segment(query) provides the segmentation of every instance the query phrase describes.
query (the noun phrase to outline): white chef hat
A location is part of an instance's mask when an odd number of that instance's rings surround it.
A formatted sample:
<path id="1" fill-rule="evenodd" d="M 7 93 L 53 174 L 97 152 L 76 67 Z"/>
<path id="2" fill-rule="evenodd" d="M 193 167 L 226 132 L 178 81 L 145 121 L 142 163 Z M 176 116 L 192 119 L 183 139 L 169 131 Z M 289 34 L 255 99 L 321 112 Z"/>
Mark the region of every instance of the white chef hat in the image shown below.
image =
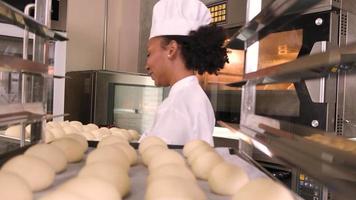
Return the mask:
<path id="1" fill-rule="evenodd" d="M 152 23 L 151 27 L 150 38 L 157 36 L 170 35 L 180 35 L 184 36 L 189 34 L 190 31 L 196 30 L 201 26 L 209 24 L 211 21 L 211 15 L 209 9 L 199 0 L 161 0 L 156 3 L 153 9 Z"/>

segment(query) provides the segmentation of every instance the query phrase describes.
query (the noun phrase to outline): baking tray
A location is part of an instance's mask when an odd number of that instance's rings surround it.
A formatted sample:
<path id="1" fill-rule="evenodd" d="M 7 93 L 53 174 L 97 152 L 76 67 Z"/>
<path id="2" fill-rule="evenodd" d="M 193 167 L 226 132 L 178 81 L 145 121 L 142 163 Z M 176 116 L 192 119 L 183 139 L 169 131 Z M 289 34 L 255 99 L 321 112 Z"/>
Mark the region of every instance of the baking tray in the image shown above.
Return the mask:
<path id="1" fill-rule="evenodd" d="M 147 168 L 139 162 L 140 163 L 130 168 L 129 174 L 131 181 L 131 190 L 129 195 L 124 200 L 143 200 L 144 198 L 146 187 L 146 180 L 148 173 Z M 61 173 L 56 175 L 55 180 L 51 187 L 43 191 L 34 194 L 35 200 L 36 200 L 48 193 L 55 190 L 57 187 L 66 181 L 76 176 L 85 163 L 85 157 L 81 162 L 69 164 L 67 170 Z M 268 177 L 255 167 L 236 155 L 231 155 L 228 148 L 216 148 L 217 152 L 224 157 L 225 160 L 239 166 L 245 170 L 250 178 L 250 179 L 254 179 L 264 177 Z M 208 185 L 207 181 L 197 180 L 198 184 L 206 194 L 208 200 L 230 200 L 232 196 L 227 196 L 217 195 L 211 192 Z M 95 149 L 96 148 L 90 147 L 86 154 Z M 182 145 L 173 145 L 173 147 L 177 148 Z M 130 144 L 138 147 L 137 143 Z M 176 150 L 180 153 L 183 152 L 179 149 Z"/>

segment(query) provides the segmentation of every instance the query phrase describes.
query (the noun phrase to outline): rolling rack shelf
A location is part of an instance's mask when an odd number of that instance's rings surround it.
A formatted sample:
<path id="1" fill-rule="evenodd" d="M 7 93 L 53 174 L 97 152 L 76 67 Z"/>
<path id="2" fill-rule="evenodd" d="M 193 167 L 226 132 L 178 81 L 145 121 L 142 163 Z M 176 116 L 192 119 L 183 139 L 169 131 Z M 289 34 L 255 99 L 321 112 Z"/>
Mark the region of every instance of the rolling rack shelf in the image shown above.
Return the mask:
<path id="1" fill-rule="evenodd" d="M 242 81 L 226 84 L 232 87 L 242 87 L 241 112 L 241 120 L 238 128 L 235 124 L 226 123 L 219 120 L 218 124 L 229 129 L 232 132 L 238 135 L 241 140 L 259 150 L 274 159 L 274 158 L 293 168 L 300 169 L 312 177 L 324 184 L 332 192 L 343 199 L 354 199 L 356 195 L 356 142 L 354 143 L 355 147 L 353 151 L 347 151 L 340 148 L 336 148 L 325 145 L 321 142 L 313 141 L 307 137 L 318 135 L 327 137 L 336 134 L 324 131 L 325 124 L 316 128 L 308 127 L 305 123 L 299 124 L 256 114 L 255 112 L 256 94 L 256 86 L 260 85 L 276 83 L 294 83 L 297 93 L 303 91 L 301 85 L 305 85 L 305 80 L 331 76 L 344 71 L 350 70 L 356 66 L 356 44 L 351 44 L 343 47 L 336 47 L 329 51 L 304 57 L 282 64 L 259 70 L 255 72 L 245 74 Z M 320 1 L 297 1 L 275 0 L 264 9 L 254 18 L 232 36 L 228 41 L 225 46 L 233 49 L 247 49 L 250 45 L 266 36 L 270 33 L 282 27 L 287 23 L 291 22 L 293 18 L 281 24 L 278 18 L 289 13 L 293 13 L 295 17 L 305 9 L 319 2 Z M 351 141 L 342 138 L 341 142 L 350 143 Z M 310 106 L 315 106 L 308 95 Z M 253 159 L 247 155 L 246 159 Z M 319 103 L 323 106 L 327 106 L 323 103 Z M 242 154 L 245 149 L 241 148 Z M 280 24 L 275 24 L 277 20 Z"/>
<path id="2" fill-rule="evenodd" d="M 66 114 L 55 116 L 46 114 L 45 109 L 48 94 L 47 81 L 55 77 L 50 72 L 48 65 L 32 61 L 11 56 L 0 55 L 0 128 L 3 130 L 12 125 L 16 124 L 22 126 L 20 138 L 13 138 L 0 133 L 0 165 L 8 159 L 26 150 L 29 146 L 38 142 L 42 137 L 42 124 L 44 120 L 66 115 Z M 23 12 L 11 6 L 0 0 L 0 23 L 4 23 L 11 24 L 33 33 L 47 41 L 64 41 L 68 40 L 67 38 L 23 13 Z M 25 126 L 31 124 L 31 134 L 30 138 L 25 139 Z"/>
<path id="3" fill-rule="evenodd" d="M 48 27 L 38 22 L 31 17 L 28 16 L 24 14 L 24 13 L 8 4 L 2 1 L 0 1 L 0 22 L 11 24 L 12 24 L 21 28 L 25 29 L 25 27 L 28 27 L 28 30 L 33 33 L 46 39 L 50 40 L 61 41 L 65 41 L 69 39 L 57 32 L 52 30 Z"/>

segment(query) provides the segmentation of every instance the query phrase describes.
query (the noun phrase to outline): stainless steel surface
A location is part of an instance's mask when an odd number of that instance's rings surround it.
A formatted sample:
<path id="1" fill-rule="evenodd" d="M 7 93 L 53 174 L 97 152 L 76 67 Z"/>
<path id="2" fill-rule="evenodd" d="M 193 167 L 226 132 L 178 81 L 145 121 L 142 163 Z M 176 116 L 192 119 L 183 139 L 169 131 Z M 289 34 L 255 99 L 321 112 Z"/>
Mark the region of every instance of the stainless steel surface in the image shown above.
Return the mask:
<path id="1" fill-rule="evenodd" d="M 106 70 L 106 65 L 107 49 L 108 33 L 107 34 L 108 29 L 108 25 L 109 9 L 108 10 L 109 4 L 109 0 L 105 0 L 104 21 L 103 39 L 103 44 L 102 61 L 102 70 Z"/>
<path id="2" fill-rule="evenodd" d="M 29 34 L 29 30 L 28 26 L 25 25 L 23 41 L 23 59 L 28 59 L 28 46 Z M 27 5 L 26 6 L 24 12 L 25 15 L 29 15 L 30 9 L 34 9 L 35 8 L 35 4 L 29 4 Z"/>
<path id="3" fill-rule="evenodd" d="M 11 24 L 12 24 L 21 28 L 25 28 L 25 25 L 28 26 L 30 31 L 43 37 L 47 39 L 59 40 L 61 41 L 68 40 L 67 38 L 56 32 L 51 30 L 46 26 L 38 22 L 32 18 L 25 15 L 20 11 L 7 4 L 2 1 L 0 1 L 0 17 L 1 21 Z"/>
<path id="4" fill-rule="evenodd" d="M 255 17 L 244 26 L 235 33 L 230 39 L 229 43 L 226 43 L 227 47 L 233 48 L 235 42 L 236 43 L 243 42 L 245 45 L 245 49 L 251 45 L 259 39 L 261 39 L 268 34 L 272 30 L 268 30 L 269 27 L 277 18 L 290 12 L 303 10 L 321 1 L 319 0 L 275 0 L 266 7 Z M 290 21 L 283 21 L 284 24 L 288 23 Z M 285 20 L 291 20 L 294 18 L 292 17 Z M 283 24 L 279 24 L 281 27 Z"/>
<path id="5" fill-rule="evenodd" d="M 3 71 L 17 71 L 33 73 L 44 73 L 44 74 L 48 73 L 48 65 L 42 64 L 42 63 L 27 61 L 29 60 L 23 60 L 23 59 L 10 56 L 8 56 L 0 55 L 0 69 Z"/>
<path id="6" fill-rule="evenodd" d="M 304 14 L 317 12 L 330 11 L 333 7 L 336 8 L 340 8 L 341 6 L 341 1 L 339 0 L 321 0 L 320 2 L 315 5 L 303 10 L 297 10 L 293 12 L 289 13 L 292 14 L 296 12 L 301 12 Z M 264 7 L 266 6 L 274 0 L 262 0 L 262 7 Z"/>
<path id="7" fill-rule="evenodd" d="M 154 82 L 149 76 L 145 76 L 141 74 L 123 73 L 104 71 L 80 71 L 76 72 L 69 72 L 65 75 L 72 78 L 66 80 L 65 107 L 65 112 L 71 115 L 65 119 L 72 120 L 78 120 L 84 123 L 93 123 L 104 126 L 113 125 L 119 126 L 123 128 L 133 128 L 134 124 L 139 125 L 135 130 L 143 131 L 147 124 L 151 119 L 155 112 L 151 107 L 158 106 L 158 103 L 161 102 L 165 94 L 163 88 L 158 88 L 154 86 Z"/>
<path id="8" fill-rule="evenodd" d="M 328 147 L 317 142 L 309 141 L 295 134 L 294 129 L 285 130 L 281 127 L 277 128 L 270 126 L 272 123 L 254 118 L 255 125 L 261 130 L 251 130 L 255 134 L 246 133 L 240 138 L 242 139 L 264 152 L 267 152 L 271 156 L 280 160 L 289 165 L 299 167 L 308 174 L 321 181 L 331 188 L 337 195 L 346 199 L 351 199 L 355 196 L 356 178 L 354 171 L 356 167 L 356 154 L 334 148 Z M 236 130 L 228 124 L 224 123 L 219 123 L 235 132 L 244 132 L 243 129 L 244 125 L 240 125 L 241 131 Z M 305 128 L 304 133 L 309 133 L 310 128 Z M 320 130 L 319 133 L 328 134 Z M 250 129 L 250 126 L 244 128 Z"/>
<path id="9" fill-rule="evenodd" d="M 256 72 L 252 72 L 244 75 L 244 80 L 240 82 L 250 81 L 254 84 L 267 84 L 279 82 L 294 82 L 298 81 L 302 79 L 311 79 L 326 76 L 333 73 L 336 73 L 340 70 L 344 70 L 343 66 L 352 67 L 354 63 L 356 63 L 356 44 L 352 44 L 345 47 L 340 48 L 336 48 L 326 52 L 308 56 L 303 57 L 299 59 L 283 64 L 278 65 L 268 68 L 262 69 Z M 228 85 L 234 85 L 234 83 Z"/>

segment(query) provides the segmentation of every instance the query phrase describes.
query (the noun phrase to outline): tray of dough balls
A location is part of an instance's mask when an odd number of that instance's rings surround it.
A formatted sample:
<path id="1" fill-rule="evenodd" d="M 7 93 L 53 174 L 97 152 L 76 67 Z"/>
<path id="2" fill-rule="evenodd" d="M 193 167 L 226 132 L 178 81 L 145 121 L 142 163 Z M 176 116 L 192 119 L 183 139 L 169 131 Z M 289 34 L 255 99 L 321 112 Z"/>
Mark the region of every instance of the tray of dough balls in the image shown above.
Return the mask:
<path id="1" fill-rule="evenodd" d="M 59 138 L 54 138 L 51 142 L 33 145 L 22 154 L 14 157 L 6 162 L 0 170 L 0 195 L 2 200 L 29 200 L 33 199 L 48 200 L 116 200 L 120 199 L 135 200 L 156 200 L 160 199 L 199 200 L 210 199 L 223 200 L 228 199 L 239 200 L 250 199 L 285 200 L 294 199 L 289 190 L 268 178 L 261 172 L 238 157 L 228 154 L 227 149 L 216 149 L 201 140 L 194 140 L 188 143 L 180 150 L 173 150 L 162 140 L 154 136 L 143 138 L 137 151 L 133 148 L 126 137 L 117 136 L 113 134 L 102 138 L 98 143 L 97 148 L 88 147 L 87 138 L 80 134 L 67 134 Z"/>

